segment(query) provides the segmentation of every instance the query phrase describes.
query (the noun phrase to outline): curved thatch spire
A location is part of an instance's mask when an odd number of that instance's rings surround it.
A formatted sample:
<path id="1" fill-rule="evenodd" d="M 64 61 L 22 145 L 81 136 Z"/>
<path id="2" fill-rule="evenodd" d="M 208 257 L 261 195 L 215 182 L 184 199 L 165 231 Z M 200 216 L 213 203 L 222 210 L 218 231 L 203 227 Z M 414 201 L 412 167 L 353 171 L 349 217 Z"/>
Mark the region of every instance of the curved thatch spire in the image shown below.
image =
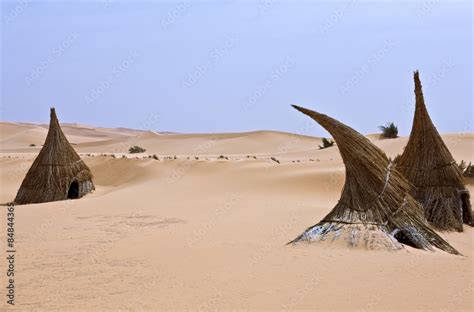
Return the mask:
<path id="1" fill-rule="evenodd" d="M 47 202 L 67 199 L 68 198 L 79 198 L 94 189 L 91 171 L 78 155 L 70 144 L 62 131 L 54 108 L 51 108 L 51 112 L 49 130 L 44 145 L 24 179 L 15 199 L 15 204 L 23 204 Z"/>
<path id="2" fill-rule="evenodd" d="M 469 193 L 463 184 L 462 172 L 439 134 L 428 113 L 425 103 L 418 70 L 414 74 L 416 102 L 416 107 L 412 131 L 407 145 L 402 155 L 396 161 L 398 168 L 416 188 L 412 194 L 424 207 L 426 219 L 436 227 L 443 230 L 455 230 L 462 231 L 464 222 L 472 225 L 471 209 L 469 199 Z"/>
<path id="3" fill-rule="evenodd" d="M 294 105 L 293 107 L 314 119 L 330 132 L 337 144 L 346 167 L 346 181 L 339 202 L 334 208 L 321 222 L 310 228 L 292 242 L 322 240 L 326 240 L 330 234 L 333 240 L 344 235 L 351 245 L 365 244 L 369 248 L 401 249 L 403 243 L 422 249 L 432 249 L 432 246 L 454 254 L 459 253 L 425 224 L 423 219 L 421 207 L 409 194 L 411 187 L 405 178 L 397 171 L 393 169 L 391 163 L 385 154 L 365 137 L 351 128 L 328 116 Z"/>

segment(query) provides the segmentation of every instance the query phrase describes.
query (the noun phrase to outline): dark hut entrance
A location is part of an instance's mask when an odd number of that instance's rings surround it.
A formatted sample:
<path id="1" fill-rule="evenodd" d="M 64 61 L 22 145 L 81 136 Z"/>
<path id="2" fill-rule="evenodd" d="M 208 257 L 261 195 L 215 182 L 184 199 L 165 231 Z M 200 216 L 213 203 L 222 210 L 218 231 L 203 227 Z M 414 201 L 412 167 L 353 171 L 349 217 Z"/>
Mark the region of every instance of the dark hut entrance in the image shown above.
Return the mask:
<path id="1" fill-rule="evenodd" d="M 397 229 L 394 234 L 395 239 L 400 243 L 417 249 L 423 249 L 423 246 L 418 243 L 417 240 L 409 230 L 403 230 Z"/>
<path id="2" fill-rule="evenodd" d="M 78 199 L 79 197 L 79 185 L 77 181 L 73 181 L 70 186 L 68 192 L 68 199 Z"/>

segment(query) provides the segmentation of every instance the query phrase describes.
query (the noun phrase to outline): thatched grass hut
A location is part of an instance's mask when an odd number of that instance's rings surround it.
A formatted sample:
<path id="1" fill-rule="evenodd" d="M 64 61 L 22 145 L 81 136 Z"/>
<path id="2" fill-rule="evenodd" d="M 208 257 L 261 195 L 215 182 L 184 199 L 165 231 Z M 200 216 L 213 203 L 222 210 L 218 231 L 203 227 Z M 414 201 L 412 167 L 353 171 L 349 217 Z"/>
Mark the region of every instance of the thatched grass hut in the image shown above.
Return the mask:
<path id="1" fill-rule="evenodd" d="M 473 225 L 470 195 L 463 183 L 463 174 L 431 120 L 425 105 L 419 73 L 417 70 L 414 75 L 416 102 L 416 107 L 412 131 L 407 145 L 402 155 L 396 159 L 396 166 L 415 187 L 412 194 L 414 198 L 420 202 L 424 209 L 425 217 L 435 228 L 442 230 L 450 230 L 463 231 L 463 223 Z"/>
<path id="2" fill-rule="evenodd" d="M 51 112 L 49 130 L 43 147 L 28 172 L 21 185 L 14 202 L 16 204 L 22 204 L 39 203 L 79 198 L 94 190 L 91 171 L 70 144 L 62 131 L 55 112 L 55 108 L 51 108 Z"/>
<path id="3" fill-rule="evenodd" d="M 332 211 L 317 224 L 309 228 L 302 234 L 290 243 L 320 241 L 346 240 L 352 246 L 364 246 L 370 249 L 379 249 L 397 250 L 406 245 L 421 249 L 431 250 L 435 247 L 453 254 L 459 253 L 431 229 L 423 218 L 422 209 L 418 202 L 410 196 L 411 185 L 401 174 L 393 168 L 392 163 L 383 152 L 365 137 L 351 128 L 325 115 L 297 106 L 292 106 L 312 118 L 328 130 L 336 142 L 346 168 L 346 181 L 339 201 Z"/>

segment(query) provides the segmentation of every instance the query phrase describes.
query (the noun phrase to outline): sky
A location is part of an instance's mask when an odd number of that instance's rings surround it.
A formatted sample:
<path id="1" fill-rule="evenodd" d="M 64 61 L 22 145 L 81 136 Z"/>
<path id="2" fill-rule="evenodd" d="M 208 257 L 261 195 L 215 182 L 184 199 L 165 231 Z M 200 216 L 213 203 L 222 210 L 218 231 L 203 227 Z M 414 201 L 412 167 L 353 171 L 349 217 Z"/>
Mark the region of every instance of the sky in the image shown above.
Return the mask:
<path id="1" fill-rule="evenodd" d="M 376 133 L 379 125 L 395 122 L 404 136 L 410 132 L 414 110 L 413 71 L 420 70 L 428 110 L 441 133 L 473 131 L 472 62 L 473 1 L 308 1 L 304 0 L 138 1 L 63 1 L 1 0 L 0 121 L 45 123 L 49 122 L 49 107 L 55 106 L 61 122 L 85 124 L 106 127 L 119 127 L 193 133 L 274 130 L 323 136 L 325 131 L 306 117 L 291 108 L 289 104 L 297 104 L 333 116 L 363 133 Z"/>

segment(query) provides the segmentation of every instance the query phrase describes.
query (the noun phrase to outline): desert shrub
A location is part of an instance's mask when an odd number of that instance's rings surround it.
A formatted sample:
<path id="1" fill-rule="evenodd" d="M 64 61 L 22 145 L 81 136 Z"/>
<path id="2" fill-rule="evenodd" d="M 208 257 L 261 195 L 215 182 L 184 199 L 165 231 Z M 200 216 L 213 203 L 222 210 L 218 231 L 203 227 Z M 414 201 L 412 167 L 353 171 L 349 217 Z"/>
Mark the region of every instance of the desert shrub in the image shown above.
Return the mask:
<path id="1" fill-rule="evenodd" d="M 136 145 L 129 148 L 129 153 L 133 154 L 134 153 L 143 153 L 147 150 L 139 146 Z"/>
<path id="2" fill-rule="evenodd" d="M 274 157 L 271 157 L 271 160 L 279 164 L 280 164 L 280 161 Z"/>
<path id="3" fill-rule="evenodd" d="M 220 159 L 224 159 L 228 160 L 228 157 L 221 155 L 217 158 Z"/>
<path id="4" fill-rule="evenodd" d="M 324 149 L 334 146 L 335 142 L 332 140 L 325 138 L 323 138 L 322 141 L 323 145 L 321 145 L 320 144 L 319 149 Z"/>
<path id="5" fill-rule="evenodd" d="M 35 145 L 37 144 L 33 144 L 33 143 L 28 146 L 33 147 L 37 146 Z"/>
<path id="6" fill-rule="evenodd" d="M 381 136 L 383 138 L 397 138 L 398 136 L 398 128 L 393 122 L 389 122 L 391 123 L 388 123 L 384 126 L 379 126 L 379 130 L 382 131 Z"/>

